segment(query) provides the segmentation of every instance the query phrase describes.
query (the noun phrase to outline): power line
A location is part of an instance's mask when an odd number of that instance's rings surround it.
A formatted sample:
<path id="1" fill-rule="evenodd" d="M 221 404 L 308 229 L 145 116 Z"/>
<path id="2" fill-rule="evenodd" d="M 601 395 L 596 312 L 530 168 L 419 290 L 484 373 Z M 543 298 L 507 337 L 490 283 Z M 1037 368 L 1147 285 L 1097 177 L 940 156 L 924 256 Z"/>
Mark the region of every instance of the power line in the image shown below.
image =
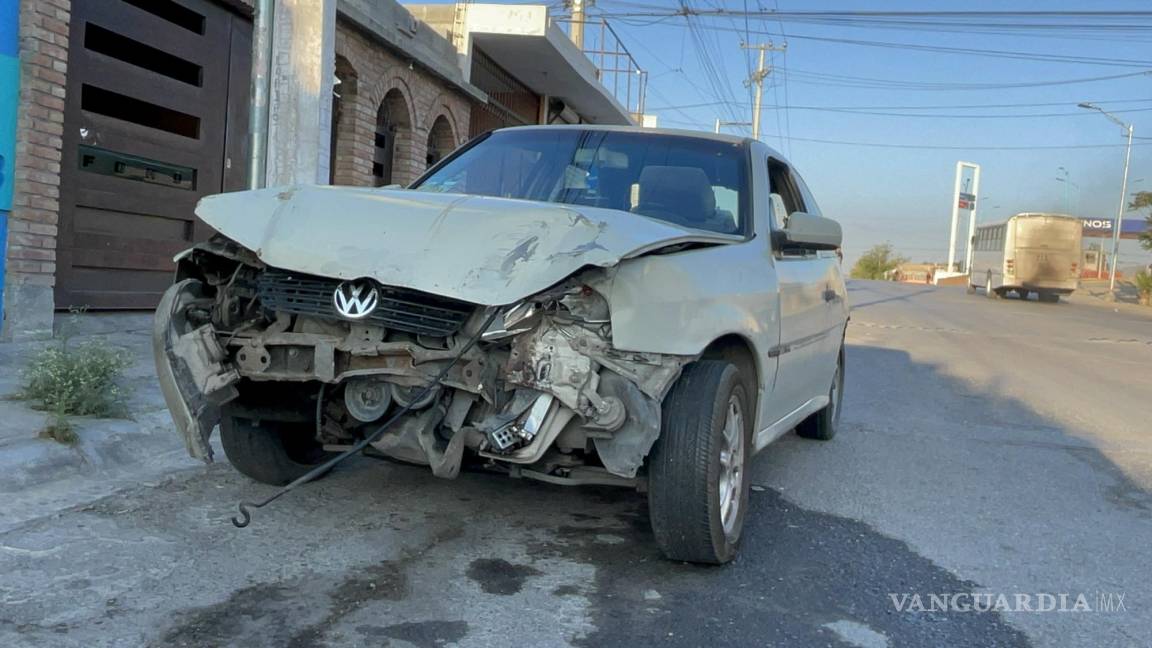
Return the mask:
<path id="1" fill-rule="evenodd" d="M 971 145 L 956 146 L 950 145 L 921 145 L 886 143 L 857 142 L 811 138 L 793 137 L 794 140 L 825 144 L 886 148 L 938 150 L 981 150 L 1016 151 L 1052 149 L 1087 149 L 1124 147 L 1124 144 L 1095 144 L 1073 145 L 1031 145 L 1027 146 Z M 1132 146 L 1149 146 L 1135 144 Z"/>
<path id="2" fill-rule="evenodd" d="M 1041 61 L 1124 67 L 1152 67 L 1152 60 L 1122 59 L 1015 51 L 951 47 L 905 43 L 801 35 L 793 32 L 787 38 L 869 47 L 926 51 L 968 56 L 975 56 L 1021 60 Z M 679 13 L 662 14 L 662 19 L 640 24 L 639 26 L 661 23 L 668 19 L 678 18 L 684 15 Z M 722 26 L 696 25 L 696 29 L 727 31 L 734 31 Z M 604 14 L 626 24 L 635 24 L 626 18 L 627 14 Z M 770 32 L 752 31 L 751 34 L 770 35 Z M 678 22 L 668 22 L 668 26 L 679 26 Z"/>
<path id="3" fill-rule="evenodd" d="M 996 83 L 925 82 L 919 81 L 895 80 L 823 73 L 792 69 L 788 74 L 800 77 L 796 82 L 821 85 L 877 89 L 893 89 L 917 91 L 951 91 L 1019 89 L 1071 85 L 1143 76 L 1152 76 L 1152 70 L 1119 74 L 1058 80 L 1026 82 Z M 808 82 L 804 79 L 817 79 Z"/>
<path id="4" fill-rule="evenodd" d="M 1076 111 L 1053 113 L 992 114 L 925 113 L 892 112 L 877 110 L 870 110 L 865 107 L 847 107 L 797 106 L 793 105 L 790 109 L 860 115 L 923 118 L 978 119 L 1007 119 L 1068 117 L 1091 116 L 1092 112 Z M 1152 108 L 1136 108 L 1132 109 L 1110 111 L 1117 113 L 1152 112 Z M 672 106 L 661 108 L 652 108 L 652 110 L 667 109 L 682 109 L 701 106 L 697 105 Z M 717 105 L 716 102 L 704 105 Z M 1059 105 L 1070 105 L 1066 102 Z"/>
<path id="5" fill-rule="evenodd" d="M 1045 145 L 930 145 L 870 142 L 860 142 L 814 138 L 809 138 L 793 136 L 791 140 L 822 144 L 882 148 L 905 149 L 938 150 L 978 150 L 1001 151 L 1056 150 L 1089 149 L 1111 148 L 1124 147 L 1124 144 L 1093 144 Z M 698 122 L 692 121 L 664 120 L 670 123 L 688 125 L 698 129 Z M 1133 144 L 1133 146 L 1152 146 L 1151 144 Z"/>
<path id="6" fill-rule="evenodd" d="M 622 6 L 629 4 L 651 11 L 633 12 L 615 12 L 612 16 L 663 16 L 672 15 L 695 16 L 741 16 L 745 14 L 770 17 L 779 20 L 816 17 L 857 19 L 890 17 L 895 18 L 957 18 L 961 19 L 982 18 L 1067 18 L 1081 21 L 1086 18 L 1152 18 L 1152 11 L 905 11 L 844 11 L 830 10 L 796 11 L 760 10 L 750 12 L 720 8 L 709 10 L 699 10 L 681 6 L 679 11 L 669 11 L 666 6 L 621 2 Z"/>
<path id="7" fill-rule="evenodd" d="M 827 106 L 820 106 L 819 108 L 829 110 L 910 110 L 953 109 L 986 108 L 1042 107 L 1051 106 L 1068 106 L 1072 104 L 1068 101 L 1060 102 L 1018 103 L 992 104 L 959 104 L 909 105 Z M 688 104 L 673 106 L 650 107 L 654 110 L 671 110 L 715 106 L 717 102 L 704 102 L 706 103 Z M 1107 99 L 1105 100 L 1092 100 L 1087 103 L 1100 104 L 1127 103 L 1150 103 L 1152 99 Z M 777 71 L 783 72 L 785 68 L 781 67 Z M 1125 112 L 1121 110 L 1112 112 Z"/>

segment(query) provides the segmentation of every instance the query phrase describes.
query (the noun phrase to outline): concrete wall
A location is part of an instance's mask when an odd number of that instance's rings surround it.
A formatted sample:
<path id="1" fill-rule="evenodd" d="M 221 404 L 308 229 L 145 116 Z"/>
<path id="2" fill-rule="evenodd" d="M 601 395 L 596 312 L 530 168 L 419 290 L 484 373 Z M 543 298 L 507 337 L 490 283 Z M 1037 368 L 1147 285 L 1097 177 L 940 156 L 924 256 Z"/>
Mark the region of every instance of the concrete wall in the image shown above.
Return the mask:
<path id="1" fill-rule="evenodd" d="M 312 0 L 276 0 L 275 5 L 271 48 L 266 187 L 325 183 L 329 180 L 330 136 L 333 78 L 333 55 L 336 9 L 333 2 L 321 3 Z"/>

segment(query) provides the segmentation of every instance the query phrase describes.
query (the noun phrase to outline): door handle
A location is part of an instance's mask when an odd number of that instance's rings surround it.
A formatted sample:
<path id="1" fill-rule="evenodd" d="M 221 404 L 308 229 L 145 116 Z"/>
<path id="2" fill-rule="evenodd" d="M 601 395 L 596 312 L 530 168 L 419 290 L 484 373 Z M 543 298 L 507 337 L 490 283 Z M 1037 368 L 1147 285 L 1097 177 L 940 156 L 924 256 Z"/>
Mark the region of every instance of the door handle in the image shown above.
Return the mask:
<path id="1" fill-rule="evenodd" d="M 832 302 L 838 299 L 838 295 L 836 291 L 832 289 L 826 289 L 823 293 L 823 297 L 825 302 Z"/>

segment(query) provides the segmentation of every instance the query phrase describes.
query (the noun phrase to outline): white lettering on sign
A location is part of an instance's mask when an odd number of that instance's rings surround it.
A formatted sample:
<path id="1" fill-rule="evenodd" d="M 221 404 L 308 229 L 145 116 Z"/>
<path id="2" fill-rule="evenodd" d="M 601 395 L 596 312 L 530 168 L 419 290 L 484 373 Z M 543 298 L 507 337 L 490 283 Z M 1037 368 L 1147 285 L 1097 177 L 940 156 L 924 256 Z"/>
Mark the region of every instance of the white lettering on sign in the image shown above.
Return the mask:
<path id="1" fill-rule="evenodd" d="M 1083 219 L 1082 222 L 1083 227 L 1087 229 L 1106 229 L 1110 230 L 1112 227 L 1112 221 L 1107 219 Z"/>

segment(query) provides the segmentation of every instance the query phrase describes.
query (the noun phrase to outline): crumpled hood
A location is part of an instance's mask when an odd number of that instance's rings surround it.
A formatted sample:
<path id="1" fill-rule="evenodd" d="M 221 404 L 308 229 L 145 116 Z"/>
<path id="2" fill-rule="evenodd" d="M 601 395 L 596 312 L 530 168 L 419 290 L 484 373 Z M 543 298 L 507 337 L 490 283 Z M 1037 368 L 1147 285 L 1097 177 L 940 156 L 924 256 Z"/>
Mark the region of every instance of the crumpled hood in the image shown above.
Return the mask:
<path id="1" fill-rule="evenodd" d="M 300 186 L 222 194 L 203 198 L 196 209 L 197 215 L 216 230 L 252 251 L 267 265 L 299 272 L 342 279 L 370 277 L 386 285 L 399 286 L 485 305 L 509 304 L 550 287 L 586 265 L 608 267 L 625 258 L 668 245 L 686 242 L 734 243 L 739 237 L 684 228 L 622 211 L 571 205 L 418 191 L 319 186 Z"/>

